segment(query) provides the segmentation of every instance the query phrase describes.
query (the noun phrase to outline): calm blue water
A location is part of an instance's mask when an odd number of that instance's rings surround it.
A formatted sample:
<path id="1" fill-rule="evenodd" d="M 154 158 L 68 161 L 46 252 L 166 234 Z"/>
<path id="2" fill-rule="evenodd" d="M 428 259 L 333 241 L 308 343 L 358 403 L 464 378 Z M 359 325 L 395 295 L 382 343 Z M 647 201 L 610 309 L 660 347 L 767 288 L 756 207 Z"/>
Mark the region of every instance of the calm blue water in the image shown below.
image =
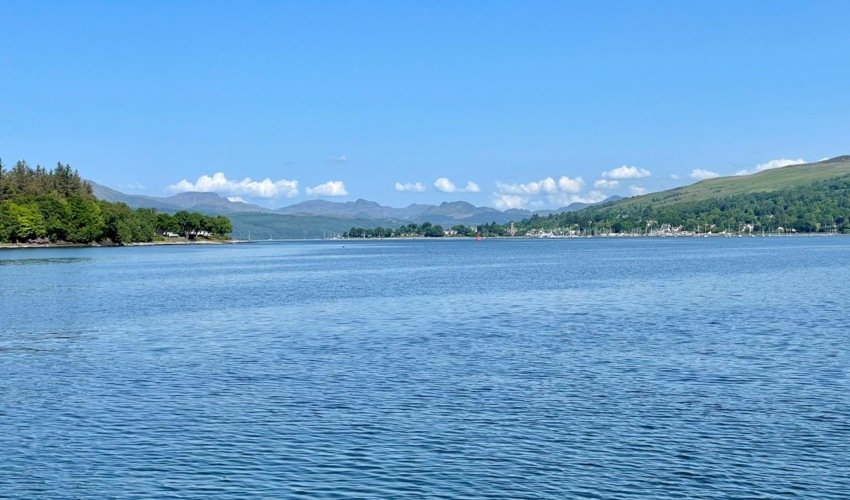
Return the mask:
<path id="1" fill-rule="evenodd" d="M 850 494 L 850 239 L 839 237 L 628 240 L 305 242 L 206 247 L 170 247 L 1 251 L 0 259 L 0 497 L 271 497 L 730 498 L 847 498 Z"/>

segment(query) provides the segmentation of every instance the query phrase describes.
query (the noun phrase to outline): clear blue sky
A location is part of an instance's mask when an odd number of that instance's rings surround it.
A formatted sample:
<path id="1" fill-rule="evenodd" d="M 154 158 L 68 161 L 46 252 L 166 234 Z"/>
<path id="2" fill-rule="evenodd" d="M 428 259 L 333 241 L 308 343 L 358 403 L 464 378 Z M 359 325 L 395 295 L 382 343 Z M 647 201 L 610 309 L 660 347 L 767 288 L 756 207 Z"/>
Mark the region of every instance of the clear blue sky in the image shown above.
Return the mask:
<path id="1" fill-rule="evenodd" d="M 850 152 L 850 1 L 650 2 L 370 2 L 346 2 L 0 2 L 0 156 L 8 166 L 18 159 L 48 166 L 67 161 L 89 179 L 129 192 L 163 195 L 175 184 L 197 188 L 200 175 L 224 174 L 199 186 L 274 207 L 345 191 L 334 200 L 370 199 L 394 206 L 462 199 L 485 205 L 539 207 L 606 195 L 665 189 L 713 173 L 727 175 L 778 159 L 811 161 Z M 444 193 L 433 183 L 442 176 L 451 180 L 457 190 Z M 270 177 L 271 185 L 240 182 L 247 177 L 259 181 Z M 461 192 L 472 180 L 479 192 Z"/>

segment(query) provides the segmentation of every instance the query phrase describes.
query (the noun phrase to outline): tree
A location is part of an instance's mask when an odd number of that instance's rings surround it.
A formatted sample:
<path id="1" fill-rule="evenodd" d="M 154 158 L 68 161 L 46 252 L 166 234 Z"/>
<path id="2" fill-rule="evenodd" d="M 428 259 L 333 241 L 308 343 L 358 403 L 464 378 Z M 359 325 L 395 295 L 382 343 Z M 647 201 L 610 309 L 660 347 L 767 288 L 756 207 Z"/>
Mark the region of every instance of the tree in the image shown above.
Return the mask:
<path id="1" fill-rule="evenodd" d="M 194 239 L 201 226 L 201 215 L 195 212 L 189 212 L 185 210 L 177 212 L 174 216 L 176 222 L 180 228 L 180 235 L 190 239 Z"/>
<path id="2" fill-rule="evenodd" d="M 47 235 L 47 227 L 37 205 L 33 203 L 27 204 L 17 204 L 13 202 L 5 201 L 1 210 L 3 213 L 2 220 L 3 226 L 2 231 L 5 235 L 7 241 L 18 242 L 25 242 L 31 239 L 42 238 Z"/>
<path id="3" fill-rule="evenodd" d="M 180 224 L 177 221 L 176 217 L 166 213 L 158 213 L 156 216 L 156 229 L 159 234 L 172 233 L 178 234 L 181 230 Z"/>
<path id="4" fill-rule="evenodd" d="M 103 233 L 104 237 L 115 243 L 123 244 L 134 241 L 133 220 L 133 214 L 130 208 L 126 204 L 120 203 L 101 203 L 101 208 L 104 221 L 104 229 Z"/>
<path id="5" fill-rule="evenodd" d="M 46 225 L 47 231 L 47 237 L 52 241 L 64 241 L 68 239 L 68 229 L 70 220 L 70 216 L 68 204 L 65 198 L 54 192 L 37 197 L 36 201 Z"/>
<path id="6" fill-rule="evenodd" d="M 423 235 L 426 237 L 440 237 L 444 236 L 444 231 L 441 225 L 430 225 L 429 223 L 429 227 L 425 230 Z"/>
<path id="7" fill-rule="evenodd" d="M 91 199 L 85 199 L 79 196 L 75 196 L 68 199 L 70 218 L 68 232 L 68 237 L 69 241 L 80 243 L 89 243 L 98 240 L 103 237 L 105 226 L 105 222 L 99 204 Z"/>
<path id="8" fill-rule="evenodd" d="M 220 215 L 214 218 L 213 229 L 214 227 L 213 233 L 220 236 L 226 236 L 230 234 L 233 230 L 232 224 L 229 218 Z"/>

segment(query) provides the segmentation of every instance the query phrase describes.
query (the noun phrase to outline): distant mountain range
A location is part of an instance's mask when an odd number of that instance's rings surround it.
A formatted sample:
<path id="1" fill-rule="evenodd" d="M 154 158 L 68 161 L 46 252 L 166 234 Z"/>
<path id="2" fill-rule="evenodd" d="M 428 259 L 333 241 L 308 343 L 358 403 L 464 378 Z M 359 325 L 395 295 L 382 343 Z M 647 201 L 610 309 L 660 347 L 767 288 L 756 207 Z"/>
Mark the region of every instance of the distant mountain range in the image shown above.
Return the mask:
<path id="1" fill-rule="evenodd" d="M 274 221 L 269 216 L 312 217 L 315 222 L 336 219 L 343 225 L 350 224 L 355 221 L 363 225 L 399 225 L 407 223 L 460 224 L 504 223 L 524 219 L 536 214 L 542 216 L 557 213 L 576 211 L 590 206 L 583 203 L 574 203 L 556 210 L 531 211 L 516 209 L 502 211 L 489 207 L 479 207 L 463 201 L 445 202 L 439 205 L 413 204 L 403 208 L 387 207 L 371 201 L 361 199 L 345 202 L 335 202 L 323 200 L 310 200 L 273 210 L 247 203 L 231 201 L 215 193 L 201 192 L 186 192 L 167 197 L 158 197 L 127 194 L 90 181 L 96 197 L 113 202 L 123 202 L 133 208 L 153 208 L 165 212 L 188 210 L 209 214 L 234 216 L 238 214 L 267 214 L 266 217 L 250 217 L 253 228 L 262 233 L 262 221 Z M 234 222 L 238 227 L 238 222 L 246 217 L 237 217 Z M 620 198 L 610 197 L 606 203 Z M 334 230 L 341 226 L 334 223 Z M 299 223 L 299 230 L 304 230 Z"/>
<path id="2" fill-rule="evenodd" d="M 388 219 L 419 223 L 427 221 L 436 224 L 479 224 L 492 222 L 503 223 L 530 217 L 536 213 L 544 216 L 550 213 L 559 213 L 579 210 L 589 205 L 581 203 L 574 203 L 556 210 L 532 212 L 528 210 L 512 209 L 503 211 L 488 207 L 479 207 L 463 201 L 444 202 L 439 205 L 413 204 L 403 208 L 396 208 L 383 206 L 375 202 L 359 199 L 352 202 L 334 202 L 323 200 L 311 200 L 275 210 L 275 213 L 287 215 L 303 215 L 331 217 L 345 219 Z"/>
<path id="3" fill-rule="evenodd" d="M 182 210 L 190 210 L 212 215 L 219 215 L 240 212 L 272 212 L 259 206 L 241 202 L 233 202 L 215 193 L 197 192 L 186 192 L 167 197 L 161 197 L 127 194 L 91 181 L 86 181 L 92 185 L 94 195 L 98 198 L 112 202 L 122 202 L 135 209 L 140 208 L 154 208 L 163 212 L 176 212 Z"/>
<path id="4" fill-rule="evenodd" d="M 774 193 L 797 196 L 796 190 L 805 190 L 829 181 L 850 179 L 850 156 L 841 156 L 818 162 L 762 171 L 754 174 L 714 178 L 674 189 L 628 198 L 613 196 L 595 205 L 576 203 L 554 210 L 531 211 L 518 209 L 502 211 L 488 207 L 478 207 L 464 201 L 444 202 L 439 205 L 413 204 L 403 208 L 388 207 L 366 200 L 339 202 L 312 200 L 273 210 L 247 203 L 231 201 L 215 193 L 186 192 L 167 197 L 131 195 L 91 182 L 96 197 L 109 201 L 123 202 L 134 208 L 153 208 L 165 212 L 184 210 L 227 215 L 233 223 L 235 238 L 275 239 L 286 238 L 317 238 L 343 232 L 352 227 L 397 227 L 403 224 L 429 222 L 446 226 L 456 224 L 475 225 L 492 222 L 501 224 L 527 219 L 536 214 L 541 217 L 557 214 L 564 214 L 561 218 L 570 218 L 569 212 L 587 209 L 587 216 L 622 218 L 627 214 L 641 213 L 645 215 L 658 210 L 691 212 L 690 217 L 705 217 L 697 208 L 708 204 L 720 211 L 723 200 L 740 204 L 742 198 L 749 203 Z M 830 206 L 844 204 L 847 200 L 834 200 Z M 545 225 L 547 221 L 530 222 Z"/>

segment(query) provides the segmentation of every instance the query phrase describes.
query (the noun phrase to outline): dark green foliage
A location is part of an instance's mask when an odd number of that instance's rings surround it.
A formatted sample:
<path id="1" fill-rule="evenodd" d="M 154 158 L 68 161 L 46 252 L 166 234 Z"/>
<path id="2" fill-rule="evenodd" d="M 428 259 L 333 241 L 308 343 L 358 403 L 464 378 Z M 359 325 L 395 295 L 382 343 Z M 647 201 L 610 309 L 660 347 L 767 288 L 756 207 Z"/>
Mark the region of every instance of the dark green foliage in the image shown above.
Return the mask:
<path id="1" fill-rule="evenodd" d="M 91 188 L 72 167 L 59 163 L 51 172 L 39 166 L 33 169 L 20 160 L 11 170 L 6 170 L 0 161 L 0 242 L 23 242 L 46 238 L 50 240 L 77 243 L 105 242 L 118 244 L 152 241 L 170 232 L 179 233 L 191 239 L 199 236 L 225 238 L 232 230 L 231 222 L 225 216 L 212 217 L 186 212 L 183 216 L 185 225 L 181 226 L 176 217 L 158 213 L 153 209 L 132 210 L 125 204 L 100 201 L 93 196 Z"/>
<path id="2" fill-rule="evenodd" d="M 190 239 L 196 239 L 198 236 L 205 237 L 213 236 L 218 237 L 222 237 L 232 232 L 232 226 L 230 221 L 227 217 L 221 216 L 208 216 L 195 212 L 184 211 L 180 211 L 173 215 L 163 214 L 157 214 L 157 225 L 161 233 L 171 232 Z"/>
<path id="3" fill-rule="evenodd" d="M 420 225 L 413 223 L 401 226 L 395 229 L 380 227 L 368 229 L 353 227 L 347 232 L 343 234 L 343 237 L 350 238 L 378 238 L 401 237 L 443 237 L 447 233 L 441 225 L 434 225 L 429 222 L 425 222 Z M 465 234 L 471 230 L 461 225 L 453 227 L 453 231 L 456 231 L 458 235 L 462 235 L 461 231 Z M 464 228 L 459 231 L 455 228 Z"/>
<path id="4" fill-rule="evenodd" d="M 642 203 L 630 199 L 628 203 L 615 203 L 552 216 L 531 218 L 517 224 L 522 234 L 531 229 L 577 228 L 586 234 L 614 232 L 629 233 L 644 233 L 648 228 L 668 224 L 681 227 L 684 231 L 715 232 L 773 232 L 780 231 L 801 233 L 824 232 L 850 233 L 850 177 L 841 177 L 775 191 L 751 193 L 658 205 L 648 198 Z"/>

